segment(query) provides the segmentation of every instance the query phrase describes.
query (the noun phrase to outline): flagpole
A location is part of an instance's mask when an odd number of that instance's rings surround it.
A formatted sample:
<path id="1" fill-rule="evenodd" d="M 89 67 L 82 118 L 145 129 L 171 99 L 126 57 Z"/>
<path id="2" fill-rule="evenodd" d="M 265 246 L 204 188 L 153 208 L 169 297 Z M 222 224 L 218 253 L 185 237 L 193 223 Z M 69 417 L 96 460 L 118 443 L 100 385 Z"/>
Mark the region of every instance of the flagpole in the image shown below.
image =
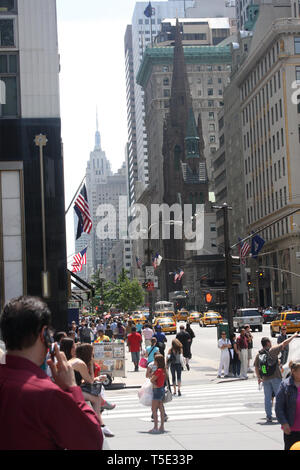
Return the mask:
<path id="1" fill-rule="evenodd" d="M 257 234 L 272 226 L 278 222 L 294 214 L 295 213 L 300 211 L 300 208 L 298 208 L 287 214 L 262 227 L 253 232 L 251 235 L 249 235 L 241 240 L 230 247 L 232 249 L 239 245 L 241 243 L 251 238 Z"/>
<path id="2" fill-rule="evenodd" d="M 86 174 L 83 179 L 80 184 L 80 185 L 77 190 L 74 196 L 65 213 L 65 217 L 66 216 L 70 209 L 80 189 L 83 183 L 86 178 Z"/>
<path id="3" fill-rule="evenodd" d="M 152 14 L 151 12 L 150 23 L 150 27 L 151 43 L 151 48 L 153 48 L 153 35 L 152 20 Z"/>

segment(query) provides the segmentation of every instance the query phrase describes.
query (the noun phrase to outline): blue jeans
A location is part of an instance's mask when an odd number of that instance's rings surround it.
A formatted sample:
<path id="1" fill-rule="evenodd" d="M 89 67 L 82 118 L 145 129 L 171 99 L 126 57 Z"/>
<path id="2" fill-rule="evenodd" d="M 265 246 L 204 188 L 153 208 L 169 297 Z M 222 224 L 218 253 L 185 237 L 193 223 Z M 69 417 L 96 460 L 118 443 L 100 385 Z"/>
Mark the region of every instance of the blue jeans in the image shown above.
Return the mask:
<path id="1" fill-rule="evenodd" d="M 263 382 L 264 393 L 265 403 L 265 409 L 267 418 L 271 418 L 272 416 L 272 394 L 277 395 L 282 379 L 280 378 L 274 378 L 272 379 L 268 379 Z"/>

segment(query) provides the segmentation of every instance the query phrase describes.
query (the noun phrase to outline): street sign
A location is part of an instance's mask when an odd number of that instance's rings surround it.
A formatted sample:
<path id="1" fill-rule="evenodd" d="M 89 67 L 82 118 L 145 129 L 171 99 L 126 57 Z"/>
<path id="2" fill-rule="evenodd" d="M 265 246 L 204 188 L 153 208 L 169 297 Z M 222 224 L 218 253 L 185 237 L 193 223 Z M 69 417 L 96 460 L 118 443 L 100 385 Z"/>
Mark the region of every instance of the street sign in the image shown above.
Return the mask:
<path id="1" fill-rule="evenodd" d="M 146 266 L 145 271 L 145 278 L 149 280 L 154 280 L 155 275 L 154 274 L 154 267 L 152 266 Z"/>

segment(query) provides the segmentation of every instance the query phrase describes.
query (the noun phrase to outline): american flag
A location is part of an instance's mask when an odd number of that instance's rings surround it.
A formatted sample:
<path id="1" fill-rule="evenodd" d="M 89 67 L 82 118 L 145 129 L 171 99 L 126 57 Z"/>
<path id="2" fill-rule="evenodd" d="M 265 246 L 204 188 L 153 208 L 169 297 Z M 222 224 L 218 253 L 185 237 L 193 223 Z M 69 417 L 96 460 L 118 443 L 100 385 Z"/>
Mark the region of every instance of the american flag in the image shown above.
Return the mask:
<path id="1" fill-rule="evenodd" d="M 251 249 L 250 245 L 246 242 L 243 242 L 241 238 L 239 238 L 240 243 L 239 246 L 239 253 L 241 264 L 245 264 L 246 262 L 246 257 L 250 251 Z"/>
<path id="2" fill-rule="evenodd" d="M 174 274 L 174 283 L 176 283 L 181 280 L 184 274 L 183 268 L 182 270 L 181 268 L 177 270 Z"/>
<path id="3" fill-rule="evenodd" d="M 152 259 L 152 264 L 155 269 L 160 266 L 162 259 L 161 255 L 158 254 L 160 253 L 156 253 L 155 257 L 153 254 Z"/>
<path id="4" fill-rule="evenodd" d="M 181 280 L 184 274 L 184 273 L 183 269 L 180 269 L 179 272 L 179 276 L 178 280 Z"/>
<path id="5" fill-rule="evenodd" d="M 87 246 L 86 248 L 74 256 L 73 259 L 72 268 L 73 266 L 72 272 L 81 272 L 82 270 L 83 265 L 86 265 L 87 261 L 86 254 L 87 250 Z"/>
<path id="6" fill-rule="evenodd" d="M 92 221 L 90 213 L 87 195 L 86 186 L 84 185 L 76 200 L 74 204 L 74 209 L 78 217 L 78 226 L 77 231 L 76 240 L 81 237 L 82 232 L 89 234 L 92 229 Z"/>
<path id="7" fill-rule="evenodd" d="M 137 257 L 136 256 L 136 261 L 138 269 L 141 269 L 143 262 L 141 258 Z"/>

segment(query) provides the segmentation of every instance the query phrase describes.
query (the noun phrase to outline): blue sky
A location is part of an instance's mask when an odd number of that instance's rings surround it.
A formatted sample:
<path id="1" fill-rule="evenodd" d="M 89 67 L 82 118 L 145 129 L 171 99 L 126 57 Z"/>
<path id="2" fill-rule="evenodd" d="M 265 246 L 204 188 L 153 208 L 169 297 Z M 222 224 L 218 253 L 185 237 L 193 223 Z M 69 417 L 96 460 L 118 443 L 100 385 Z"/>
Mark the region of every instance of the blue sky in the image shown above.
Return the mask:
<path id="1" fill-rule="evenodd" d="M 130 24 L 135 4 L 135 0 L 116 0 L 112 1 L 96 0 L 57 0 L 58 32 L 60 60 L 61 65 L 60 82 L 61 115 L 62 121 L 62 137 L 64 146 L 65 202 L 67 208 L 84 175 L 89 154 L 93 149 L 96 126 L 96 107 L 98 107 L 100 132 L 102 141 L 102 147 L 111 163 L 114 171 L 120 168 L 125 158 L 125 148 L 127 137 L 126 102 L 124 53 L 124 36 L 127 24 Z M 70 210 L 66 219 L 67 225 L 67 247 L 68 255 L 74 253 L 74 241 L 73 210 Z"/>
<path id="2" fill-rule="evenodd" d="M 60 92 L 62 127 L 62 136 L 64 148 L 65 198 L 66 207 L 68 207 L 85 173 L 87 163 L 91 151 L 93 151 L 96 126 L 96 107 L 98 107 L 99 125 L 101 136 L 102 147 L 111 163 L 113 171 L 117 171 L 125 160 L 125 148 L 127 140 L 127 124 L 125 74 L 124 39 L 127 24 L 131 24 L 136 0 L 57 0 L 58 36 L 61 69 L 60 76 Z M 67 225 L 67 250 L 69 255 L 74 253 L 74 233 L 73 210 L 70 210 L 66 219 Z"/>

